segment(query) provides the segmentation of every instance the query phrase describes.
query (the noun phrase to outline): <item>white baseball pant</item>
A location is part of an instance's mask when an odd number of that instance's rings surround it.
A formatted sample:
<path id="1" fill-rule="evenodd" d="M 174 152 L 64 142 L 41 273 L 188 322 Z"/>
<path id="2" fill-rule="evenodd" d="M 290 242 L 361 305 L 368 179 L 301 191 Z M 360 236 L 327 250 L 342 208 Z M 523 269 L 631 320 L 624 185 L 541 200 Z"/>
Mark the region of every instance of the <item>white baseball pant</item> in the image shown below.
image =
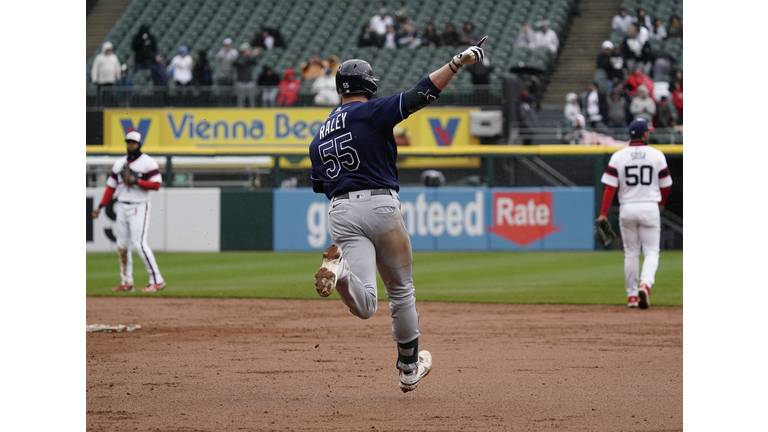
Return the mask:
<path id="1" fill-rule="evenodd" d="M 329 224 L 333 243 L 341 247 L 343 259 L 350 265 L 350 275 L 337 282 L 336 288 L 344 303 L 355 316 L 366 319 L 374 315 L 377 308 L 376 270 L 378 270 L 386 289 L 391 314 L 393 339 L 399 343 L 408 343 L 420 336 L 413 278 L 413 257 L 410 239 L 403 217 L 399 197 L 395 191 L 391 191 L 392 195 L 370 195 L 370 191 L 349 192 L 350 198 L 332 201 L 329 205 Z"/>
<path id="2" fill-rule="evenodd" d="M 641 248 L 644 256 L 640 280 L 640 284 L 646 284 L 650 289 L 654 284 L 659 261 L 660 239 L 660 215 L 658 203 L 653 202 L 621 203 L 619 220 L 625 254 L 624 268 L 625 272 L 625 287 L 628 297 L 638 296 L 638 283 L 639 259 Z"/>
<path id="3" fill-rule="evenodd" d="M 134 285 L 132 256 L 130 248 L 138 254 L 144 264 L 149 277 L 149 284 L 158 284 L 164 281 L 157 265 L 154 255 L 147 242 L 147 235 L 149 228 L 150 202 L 129 203 L 119 202 L 115 204 L 116 219 L 115 233 L 118 250 L 122 285 Z"/>

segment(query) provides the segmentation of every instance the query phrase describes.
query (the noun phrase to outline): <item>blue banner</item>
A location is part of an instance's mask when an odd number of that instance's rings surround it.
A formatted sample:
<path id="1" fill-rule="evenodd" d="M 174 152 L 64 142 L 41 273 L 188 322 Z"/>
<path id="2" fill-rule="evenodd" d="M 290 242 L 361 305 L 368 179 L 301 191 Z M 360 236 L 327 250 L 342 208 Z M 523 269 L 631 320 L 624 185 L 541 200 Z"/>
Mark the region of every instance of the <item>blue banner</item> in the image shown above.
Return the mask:
<path id="1" fill-rule="evenodd" d="M 590 187 L 556 188 L 450 188 L 401 188 L 400 195 L 403 214 L 414 250 L 594 250 L 592 231 L 594 217 L 594 189 Z M 314 193 L 308 188 L 289 190 L 275 190 L 274 195 L 274 251 L 322 251 L 332 243 L 328 227 L 328 201 L 324 195 Z"/>

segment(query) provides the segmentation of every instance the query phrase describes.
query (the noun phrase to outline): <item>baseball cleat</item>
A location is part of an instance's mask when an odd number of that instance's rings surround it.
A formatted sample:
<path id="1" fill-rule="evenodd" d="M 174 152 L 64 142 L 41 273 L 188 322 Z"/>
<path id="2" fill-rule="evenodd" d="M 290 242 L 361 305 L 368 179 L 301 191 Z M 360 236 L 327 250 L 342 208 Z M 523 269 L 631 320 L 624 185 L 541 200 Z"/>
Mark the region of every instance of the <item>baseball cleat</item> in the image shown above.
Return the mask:
<path id="1" fill-rule="evenodd" d="M 112 289 L 113 292 L 133 292 L 134 290 L 134 286 L 132 285 L 127 285 L 121 284 L 120 286 L 113 288 Z"/>
<path id="2" fill-rule="evenodd" d="M 322 265 L 315 274 L 315 286 L 318 293 L 321 297 L 328 297 L 334 290 L 338 281 L 342 276 L 343 272 L 348 269 L 348 265 L 342 257 L 342 251 L 340 247 L 336 245 L 330 245 L 324 252 Z"/>
<path id="3" fill-rule="evenodd" d="M 639 300 L 638 305 L 640 309 L 647 309 L 650 304 L 650 288 L 646 284 L 642 284 L 638 291 L 639 296 Z"/>
<path id="4" fill-rule="evenodd" d="M 636 308 L 638 307 L 639 297 L 635 296 L 630 296 L 632 297 L 628 297 L 628 301 L 627 306 L 631 308 Z"/>
<path id="5" fill-rule="evenodd" d="M 158 284 L 150 284 L 146 287 L 142 289 L 142 292 L 155 292 L 163 289 L 166 285 L 167 284 L 163 281 Z"/>
<path id="6" fill-rule="evenodd" d="M 408 392 L 416 389 L 421 379 L 430 373 L 432 366 L 432 356 L 428 351 L 423 350 L 419 352 L 419 363 L 417 369 L 408 373 L 401 370 L 400 375 L 399 387 L 404 392 Z"/>

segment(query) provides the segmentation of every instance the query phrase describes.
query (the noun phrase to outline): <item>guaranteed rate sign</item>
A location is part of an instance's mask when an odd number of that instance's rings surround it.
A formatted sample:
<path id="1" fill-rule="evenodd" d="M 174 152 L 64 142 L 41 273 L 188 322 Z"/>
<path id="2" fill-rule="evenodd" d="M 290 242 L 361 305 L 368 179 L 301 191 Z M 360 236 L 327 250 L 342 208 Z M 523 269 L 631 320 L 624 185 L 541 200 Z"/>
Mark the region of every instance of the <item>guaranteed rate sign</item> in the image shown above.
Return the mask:
<path id="1" fill-rule="evenodd" d="M 404 219 L 414 250 L 594 250 L 594 241 L 591 233 L 594 217 L 594 190 L 590 187 L 572 188 L 402 188 L 399 194 Z M 322 250 L 332 243 L 328 228 L 329 201 L 323 195 L 314 193 L 308 189 L 276 190 L 274 194 L 274 249 L 287 251 Z"/>

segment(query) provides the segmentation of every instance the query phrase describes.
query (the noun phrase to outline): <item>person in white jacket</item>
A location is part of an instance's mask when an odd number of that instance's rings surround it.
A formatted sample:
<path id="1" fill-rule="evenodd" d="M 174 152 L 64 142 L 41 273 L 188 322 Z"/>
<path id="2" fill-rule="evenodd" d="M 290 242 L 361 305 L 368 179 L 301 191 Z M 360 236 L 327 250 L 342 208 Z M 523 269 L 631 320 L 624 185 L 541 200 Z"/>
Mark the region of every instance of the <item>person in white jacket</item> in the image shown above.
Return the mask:
<path id="1" fill-rule="evenodd" d="M 314 104 L 320 106 L 338 106 L 341 102 L 340 96 L 337 92 L 335 75 L 334 77 L 330 68 L 326 66 L 323 69 L 323 75 L 315 79 L 311 88 L 312 93 L 315 94 L 314 100 Z"/>
<path id="2" fill-rule="evenodd" d="M 557 54 L 559 46 L 559 39 L 556 33 L 551 29 L 548 21 L 546 19 L 540 23 L 540 30 L 534 33 L 535 47 L 547 47 L 552 53 L 553 58 Z"/>
<path id="3" fill-rule="evenodd" d="M 170 73 L 174 82 L 180 86 L 189 86 L 192 80 L 192 71 L 194 67 L 194 62 L 191 56 L 189 56 L 187 47 L 182 45 L 178 50 L 178 55 L 174 56 L 167 68 L 168 73 Z"/>
<path id="4" fill-rule="evenodd" d="M 113 86 L 117 80 L 121 79 L 121 64 L 117 56 L 113 51 L 113 44 L 107 40 L 102 46 L 101 53 L 96 56 L 93 62 L 91 70 L 91 81 L 96 84 L 99 97 L 99 104 L 103 103 L 103 92 L 105 87 Z"/>

